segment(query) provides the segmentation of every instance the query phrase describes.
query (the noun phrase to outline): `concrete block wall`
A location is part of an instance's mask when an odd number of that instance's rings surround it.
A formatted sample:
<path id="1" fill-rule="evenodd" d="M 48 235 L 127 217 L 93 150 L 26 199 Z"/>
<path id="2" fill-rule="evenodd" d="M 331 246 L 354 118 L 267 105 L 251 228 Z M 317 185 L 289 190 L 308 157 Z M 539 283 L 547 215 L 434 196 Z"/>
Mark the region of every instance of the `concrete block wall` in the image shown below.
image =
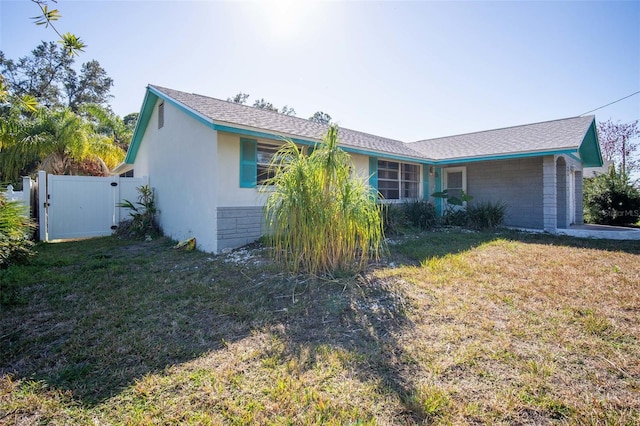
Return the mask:
<path id="1" fill-rule="evenodd" d="M 217 244 L 217 251 L 219 252 L 223 250 L 237 248 L 255 241 L 260 238 L 263 233 L 264 214 L 264 210 L 262 206 L 254 207 L 217 207 L 217 231 L 218 235 Z"/>
<path id="2" fill-rule="evenodd" d="M 584 223 L 584 211 L 583 200 L 584 196 L 583 181 L 583 171 L 575 171 L 575 197 L 576 201 L 575 212 L 575 224 L 579 225 Z"/>
<path id="3" fill-rule="evenodd" d="M 556 164 L 554 156 L 545 156 L 543 159 L 543 220 L 544 224 L 543 229 L 550 232 L 555 232 L 557 225 L 557 215 L 556 176 Z"/>
<path id="4" fill-rule="evenodd" d="M 480 201 L 505 202 L 508 206 L 505 222 L 507 226 L 527 228 L 542 229 L 544 225 L 543 218 L 543 206 L 541 202 L 543 195 L 543 176 L 542 159 L 538 157 L 508 160 L 500 160 L 467 164 L 467 193 L 475 198 L 471 202 Z"/>

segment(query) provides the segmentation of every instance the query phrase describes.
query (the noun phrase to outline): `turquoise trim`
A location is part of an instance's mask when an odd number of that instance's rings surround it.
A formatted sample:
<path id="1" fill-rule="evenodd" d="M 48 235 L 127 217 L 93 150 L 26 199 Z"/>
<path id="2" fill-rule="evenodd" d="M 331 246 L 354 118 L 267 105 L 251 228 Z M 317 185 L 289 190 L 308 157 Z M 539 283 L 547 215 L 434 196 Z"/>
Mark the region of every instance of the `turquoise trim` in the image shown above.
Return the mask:
<path id="1" fill-rule="evenodd" d="M 156 90 L 152 87 L 149 87 L 148 90 L 172 105 L 189 116 L 208 127 L 215 129 L 215 126 L 212 120 L 207 118 L 191 109 L 186 107 L 182 104 L 172 98 L 167 96 L 161 92 Z"/>
<path id="2" fill-rule="evenodd" d="M 378 157 L 369 157 L 369 185 L 373 194 L 377 196 L 378 192 Z"/>
<path id="3" fill-rule="evenodd" d="M 240 188 L 255 188 L 257 185 L 257 141 L 252 139 L 240 138 Z"/>
<path id="4" fill-rule="evenodd" d="M 584 167 L 601 167 L 603 164 L 603 160 L 597 134 L 597 131 L 594 117 L 580 145 L 579 150 L 581 160 Z"/>
<path id="5" fill-rule="evenodd" d="M 566 155 L 574 154 L 579 151 L 575 149 L 569 149 L 565 150 L 558 150 L 534 152 L 526 153 L 510 154 L 486 156 L 456 159 L 450 160 L 439 160 L 434 164 L 445 165 L 467 163 L 483 161 L 501 160 L 525 158 L 541 156 L 565 154 Z"/>
<path id="6" fill-rule="evenodd" d="M 215 130 L 233 134 L 237 134 L 264 139 L 276 140 L 279 141 L 290 140 L 297 144 L 311 146 L 317 145 L 320 141 L 309 139 L 291 138 L 289 137 L 279 136 L 268 133 L 251 130 L 224 125 L 214 124 L 213 127 Z M 380 153 L 340 145 L 341 149 L 346 152 L 368 156 L 375 154 L 390 159 L 418 164 L 434 164 L 427 160 L 422 160 L 411 157 L 400 156 L 392 154 Z"/>
<path id="7" fill-rule="evenodd" d="M 437 167 L 435 170 L 435 176 L 434 181 L 435 191 L 433 192 L 438 192 L 442 191 L 442 178 L 443 168 Z M 439 197 L 434 198 L 435 202 L 436 211 L 441 215 L 443 214 L 443 200 Z"/>
<path id="8" fill-rule="evenodd" d="M 136 125 L 132 139 L 124 161 L 127 164 L 134 164 L 142 139 L 156 104 L 158 96 L 148 90 L 145 94 L 145 96 Z"/>
<path id="9" fill-rule="evenodd" d="M 578 156 L 574 154 L 568 154 L 569 157 L 574 159 L 579 162 L 583 162 L 582 161 L 579 156 Z"/>
<path id="10" fill-rule="evenodd" d="M 579 153 L 579 159 L 585 167 L 600 167 L 603 163 L 594 119 L 588 129 L 579 149 L 554 150 L 546 151 L 484 156 L 443 160 L 423 159 L 394 154 L 374 152 L 365 149 L 340 146 L 343 150 L 349 153 L 370 156 L 375 153 L 376 157 L 393 160 L 418 164 L 425 166 L 438 165 L 449 165 L 484 161 L 513 159 L 562 154 L 573 156 Z M 199 122 L 214 130 L 258 138 L 280 141 L 289 139 L 300 145 L 313 146 L 317 144 L 318 140 L 295 138 L 287 138 L 270 133 L 244 129 L 226 125 L 216 124 L 210 119 L 185 106 L 152 87 L 148 86 L 133 137 L 124 162 L 128 164 L 134 164 L 139 148 L 158 99 L 162 99 Z"/>

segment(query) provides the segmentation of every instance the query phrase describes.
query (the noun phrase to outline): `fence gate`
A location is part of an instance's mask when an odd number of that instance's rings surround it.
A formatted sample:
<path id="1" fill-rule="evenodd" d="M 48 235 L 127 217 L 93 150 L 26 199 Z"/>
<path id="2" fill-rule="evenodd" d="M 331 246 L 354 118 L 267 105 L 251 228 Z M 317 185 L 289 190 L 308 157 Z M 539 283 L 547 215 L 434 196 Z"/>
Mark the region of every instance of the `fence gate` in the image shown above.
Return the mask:
<path id="1" fill-rule="evenodd" d="M 116 176 L 107 177 L 47 175 L 43 172 L 39 172 L 40 212 L 40 239 L 46 241 L 103 236 L 110 235 L 117 226 L 121 219 L 125 219 L 128 215 L 128 210 L 116 206 L 125 199 L 135 202 L 138 196 L 137 187 L 147 184 L 148 178 L 123 178 Z M 46 181 L 46 185 L 41 184 Z"/>

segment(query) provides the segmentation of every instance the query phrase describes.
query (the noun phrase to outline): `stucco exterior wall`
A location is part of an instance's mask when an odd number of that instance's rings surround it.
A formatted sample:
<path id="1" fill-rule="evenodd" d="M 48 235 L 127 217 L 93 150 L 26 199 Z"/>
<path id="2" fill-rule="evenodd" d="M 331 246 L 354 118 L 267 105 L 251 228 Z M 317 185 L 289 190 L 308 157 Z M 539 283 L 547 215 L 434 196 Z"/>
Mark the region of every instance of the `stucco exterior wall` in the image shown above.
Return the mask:
<path id="1" fill-rule="evenodd" d="M 148 175 L 150 186 L 154 188 L 157 206 L 159 210 L 159 223 L 165 235 L 176 240 L 182 240 L 196 236 L 198 249 L 208 252 L 217 252 L 216 223 L 216 210 L 217 188 L 215 171 L 217 162 L 217 132 L 180 111 L 165 101 L 164 110 L 164 126 L 158 130 L 158 103 L 154 108 L 153 113 L 140 146 L 134 167 L 137 176 Z"/>
<path id="2" fill-rule="evenodd" d="M 517 227 L 539 229 L 544 228 L 543 215 L 543 177 L 542 158 L 536 157 L 522 159 L 489 161 L 466 164 L 467 170 L 467 193 L 474 197 L 473 202 L 482 201 L 505 202 L 508 206 L 505 225 Z"/>

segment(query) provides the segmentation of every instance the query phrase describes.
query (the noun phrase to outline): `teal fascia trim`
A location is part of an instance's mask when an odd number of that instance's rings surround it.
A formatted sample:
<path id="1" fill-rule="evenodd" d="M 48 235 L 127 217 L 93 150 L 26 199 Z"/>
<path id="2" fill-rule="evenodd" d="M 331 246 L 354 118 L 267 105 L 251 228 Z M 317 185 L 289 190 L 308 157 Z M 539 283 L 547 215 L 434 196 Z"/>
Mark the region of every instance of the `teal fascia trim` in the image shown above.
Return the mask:
<path id="1" fill-rule="evenodd" d="M 161 92 L 149 86 L 148 90 L 172 105 L 178 109 L 184 112 L 189 116 L 195 119 L 206 126 L 212 128 L 216 129 L 212 120 L 202 115 L 191 109 L 186 107 L 172 98 L 168 97 Z"/>
<path id="2" fill-rule="evenodd" d="M 463 158 L 448 160 L 438 160 L 434 164 L 445 165 L 467 163 L 484 161 L 513 159 L 534 157 L 550 155 L 557 155 L 561 154 L 568 155 L 578 152 L 576 149 L 568 149 L 566 150 L 560 150 L 537 152 L 498 155 L 477 157 Z"/>
<path id="3" fill-rule="evenodd" d="M 317 145 L 320 141 L 308 139 L 292 138 L 283 136 L 279 136 L 268 133 L 222 125 L 214 124 L 213 128 L 218 131 L 235 134 L 279 141 L 290 140 L 297 144 L 311 146 Z M 348 147 L 340 144 L 341 149 L 346 152 L 368 156 L 375 156 L 380 158 L 391 159 L 418 164 L 424 164 L 431 165 L 435 163 L 419 159 L 391 154 L 369 151 L 361 149 Z"/>
<path id="4" fill-rule="evenodd" d="M 599 143 L 597 133 L 597 131 L 594 118 L 580 145 L 579 150 L 581 160 L 584 167 L 601 167 L 603 164 L 603 160 Z"/>
<path id="5" fill-rule="evenodd" d="M 141 142 L 154 109 L 158 96 L 147 89 L 140 112 L 138 121 L 137 121 L 129 148 L 124 162 L 127 164 L 134 164 L 136 156 L 140 146 Z"/>
<path id="6" fill-rule="evenodd" d="M 574 154 L 568 154 L 569 157 L 574 159 L 579 162 L 582 162 L 582 159 L 578 156 Z"/>
<path id="7" fill-rule="evenodd" d="M 285 141 L 290 140 L 295 143 L 303 145 L 312 146 L 316 145 L 319 142 L 314 141 L 275 135 L 268 133 L 233 127 L 229 126 L 221 125 L 217 124 L 213 124 L 213 128 L 218 131 L 252 137 L 257 138 L 273 140 L 278 141 Z"/>
<path id="8" fill-rule="evenodd" d="M 139 117 L 134 133 L 133 137 L 124 162 L 127 164 L 134 164 L 140 144 L 145 133 L 155 106 L 159 98 L 168 103 L 174 106 L 199 122 L 211 128 L 215 128 L 213 122 L 205 117 L 188 108 L 157 90 L 152 87 L 147 87 L 147 89 Z"/>
<path id="9" fill-rule="evenodd" d="M 442 191 L 442 178 L 443 168 L 437 167 L 435 170 L 435 176 L 434 181 L 435 191 L 433 192 L 438 192 Z M 443 214 L 443 207 L 442 198 L 438 197 L 434 199 L 435 201 L 436 212 L 441 215 Z M 431 195 L 429 193 L 429 198 Z"/>

